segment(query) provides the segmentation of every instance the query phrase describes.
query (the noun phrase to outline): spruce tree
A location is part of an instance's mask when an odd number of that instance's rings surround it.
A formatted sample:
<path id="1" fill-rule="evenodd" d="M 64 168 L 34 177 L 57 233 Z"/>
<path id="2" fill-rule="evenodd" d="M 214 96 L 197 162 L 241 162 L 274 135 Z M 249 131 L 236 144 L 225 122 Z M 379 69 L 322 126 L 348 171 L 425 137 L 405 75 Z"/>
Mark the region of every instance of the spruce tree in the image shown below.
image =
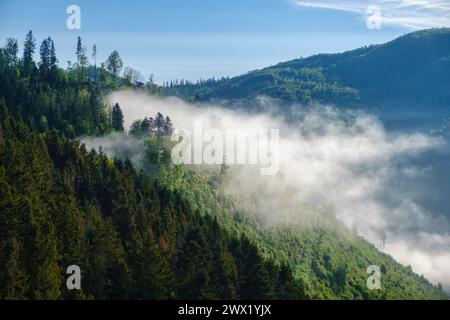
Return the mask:
<path id="1" fill-rule="evenodd" d="M 82 41 L 81 37 L 78 37 L 77 40 L 76 56 L 77 58 L 77 77 L 78 81 L 82 81 L 84 80 L 85 70 L 88 65 L 88 59 L 86 53 L 86 48 L 82 45 Z"/>
<path id="2" fill-rule="evenodd" d="M 18 53 L 18 45 L 17 40 L 12 38 L 8 38 L 4 49 L 5 52 L 7 57 L 7 62 L 9 66 L 16 66 L 18 61 L 17 55 Z"/>
<path id="3" fill-rule="evenodd" d="M 23 56 L 22 65 L 22 72 L 24 76 L 29 77 L 33 74 L 35 67 L 33 56 L 35 50 L 36 42 L 35 44 L 35 39 L 31 30 L 27 33 L 26 38 L 24 44 Z"/>
<path id="4" fill-rule="evenodd" d="M 123 132 L 124 130 L 124 117 L 121 109 L 119 104 L 117 103 L 113 106 L 111 115 L 112 119 L 112 129 L 118 132 Z"/>
<path id="5" fill-rule="evenodd" d="M 164 124 L 164 134 L 168 136 L 171 136 L 173 132 L 173 127 L 172 122 L 169 116 L 166 116 Z"/>
<path id="6" fill-rule="evenodd" d="M 49 36 L 48 40 L 49 44 L 49 51 L 50 49 L 49 56 L 49 66 L 50 70 L 49 70 L 53 81 L 54 80 L 55 80 L 57 76 L 58 68 L 57 64 L 58 62 L 58 58 L 57 60 L 54 42 Z"/>
<path id="7" fill-rule="evenodd" d="M 159 136 L 163 135 L 165 132 L 165 125 L 166 125 L 164 117 L 160 112 L 158 112 L 154 121 L 154 122 L 156 133 Z"/>
<path id="8" fill-rule="evenodd" d="M 44 40 L 41 45 L 40 50 L 40 55 L 39 70 L 41 75 L 43 79 L 47 79 L 48 74 L 50 67 L 50 46 L 49 39 L 44 39 Z"/>

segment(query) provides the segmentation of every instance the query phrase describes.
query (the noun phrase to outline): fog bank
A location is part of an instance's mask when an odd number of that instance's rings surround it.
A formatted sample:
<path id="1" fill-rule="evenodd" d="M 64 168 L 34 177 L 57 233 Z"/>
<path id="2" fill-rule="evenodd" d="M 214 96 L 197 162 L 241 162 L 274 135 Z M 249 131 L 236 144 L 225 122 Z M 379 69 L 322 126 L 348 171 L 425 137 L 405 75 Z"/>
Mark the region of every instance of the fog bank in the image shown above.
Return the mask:
<path id="1" fill-rule="evenodd" d="M 205 128 L 225 129 L 279 129 L 279 173 L 273 176 L 261 176 L 254 166 L 236 166 L 231 168 L 228 187 L 231 193 L 243 195 L 253 201 L 261 220 L 268 224 L 292 223 L 311 213 L 321 215 L 333 214 L 349 228 L 353 229 L 401 263 L 412 266 L 413 270 L 436 283 L 441 282 L 446 289 L 450 290 L 450 234 L 449 216 L 438 215 L 421 205 L 420 197 L 434 182 L 426 179 L 434 167 L 428 163 L 417 163 L 414 159 L 449 148 L 447 142 L 442 139 L 419 133 L 390 134 L 376 117 L 359 112 L 337 110 L 329 106 L 318 106 L 307 109 L 295 106 L 298 111 L 298 120 L 286 119 L 267 113 L 249 114 L 241 110 L 230 110 L 217 105 L 190 105 L 176 98 L 157 98 L 129 91 L 115 92 L 109 97 L 110 103 L 119 103 L 125 115 L 125 128 L 129 127 L 134 120 L 152 116 L 159 112 L 170 116 L 175 128 L 192 129 L 195 121 L 201 121 Z M 103 146 L 104 151 L 112 156 L 118 151 L 115 146 L 122 141 L 101 140 L 97 139 L 84 140 L 89 147 Z M 381 244 L 380 234 L 386 235 L 385 245 Z M 265 108 L 271 101 L 264 100 Z M 133 155 L 138 158 L 139 151 Z"/>

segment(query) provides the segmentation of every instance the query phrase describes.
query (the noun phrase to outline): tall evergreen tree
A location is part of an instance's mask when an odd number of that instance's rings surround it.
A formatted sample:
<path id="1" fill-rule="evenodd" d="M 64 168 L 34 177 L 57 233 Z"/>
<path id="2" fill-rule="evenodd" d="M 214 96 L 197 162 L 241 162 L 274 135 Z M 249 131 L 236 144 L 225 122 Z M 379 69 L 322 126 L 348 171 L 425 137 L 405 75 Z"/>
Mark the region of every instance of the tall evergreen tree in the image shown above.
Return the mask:
<path id="1" fill-rule="evenodd" d="M 164 123 L 164 134 L 170 136 L 172 135 L 173 131 L 173 127 L 172 122 L 169 116 L 166 116 Z"/>
<path id="2" fill-rule="evenodd" d="M 17 40 L 12 38 L 8 38 L 4 49 L 7 57 L 7 62 L 9 66 L 16 66 L 18 61 L 18 56 L 17 58 L 18 52 L 18 45 Z"/>
<path id="3" fill-rule="evenodd" d="M 22 72 L 24 76 L 28 77 L 32 75 L 34 71 L 35 67 L 33 56 L 35 49 L 36 44 L 35 39 L 31 30 L 27 33 L 24 45 L 22 64 Z"/>
<path id="4" fill-rule="evenodd" d="M 48 40 L 50 44 L 49 46 L 50 51 L 49 56 L 49 62 L 50 72 L 53 77 L 56 77 L 58 68 L 57 64 L 58 62 L 58 60 L 56 56 L 56 52 L 54 42 L 49 36 Z"/>
<path id="5" fill-rule="evenodd" d="M 155 118 L 154 122 L 156 133 L 159 136 L 164 134 L 165 132 L 166 123 L 163 115 L 159 112 L 158 112 Z"/>
<path id="6" fill-rule="evenodd" d="M 85 77 L 85 70 L 88 65 L 88 59 L 86 53 L 86 48 L 82 45 L 82 41 L 81 37 L 78 37 L 77 40 L 76 54 L 77 60 L 77 77 L 78 81 L 83 81 Z"/>
<path id="7" fill-rule="evenodd" d="M 112 122 L 112 126 L 113 130 L 120 132 L 123 132 L 124 130 L 124 117 L 121 109 L 119 104 L 117 103 L 113 106 L 111 116 Z"/>
<path id="8" fill-rule="evenodd" d="M 96 44 L 94 44 L 92 50 L 92 59 L 94 63 L 94 72 L 93 79 L 94 77 L 94 82 L 97 82 L 98 78 L 97 80 L 97 48 Z"/>
<path id="9" fill-rule="evenodd" d="M 131 125 L 129 130 L 129 134 L 133 135 L 134 136 L 138 137 L 142 135 L 142 127 L 143 121 L 141 120 L 135 120 Z"/>
<path id="10" fill-rule="evenodd" d="M 47 38 L 43 40 L 43 41 L 40 48 L 40 55 L 39 70 L 41 74 L 41 76 L 45 79 L 47 79 L 48 74 L 50 67 L 50 43 L 49 38 Z"/>
<path id="11" fill-rule="evenodd" d="M 146 134 L 150 134 L 153 128 L 153 120 L 150 116 L 150 118 L 145 117 L 143 121 L 142 122 L 141 128 L 143 133 Z"/>

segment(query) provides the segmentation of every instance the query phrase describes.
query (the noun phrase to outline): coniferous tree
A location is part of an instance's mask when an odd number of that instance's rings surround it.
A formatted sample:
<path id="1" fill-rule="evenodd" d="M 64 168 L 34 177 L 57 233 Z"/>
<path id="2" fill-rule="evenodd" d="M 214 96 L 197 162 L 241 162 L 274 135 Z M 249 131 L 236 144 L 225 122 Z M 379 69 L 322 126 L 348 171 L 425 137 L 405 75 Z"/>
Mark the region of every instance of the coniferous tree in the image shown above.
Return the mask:
<path id="1" fill-rule="evenodd" d="M 50 48 L 49 37 L 42 42 L 40 49 L 40 56 L 39 69 L 40 73 L 43 78 L 44 79 L 48 79 L 48 74 L 50 67 Z"/>
<path id="2" fill-rule="evenodd" d="M 113 106 L 111 115 L 112 121 L 112 129 L 118 132 L 123 132 L 124 130 L 124 117 L 121 109 L 119 104 L 117 103 Z"/>
<path id="3" fill-rule="evenodd" d="M 94 44 L 92 50 L 92 59 L 94 63 L 94 82 L 97 82 L 98 78 L 97 80 L 97 48 L 96 44 Z"/>
<path id="4" fill-rule="evenodd" d="M 155 118 L 154 123 L 156 134 L 159 136 L 163 135 L 165 132 L 165 125 L 166 125 L 164 117 L 160 112 L 158 112 Z"/>
<path id="5" fill-rule="evenodd" d="M 40 57 L 39 68 L 40 74 L 43 79 L 48 81 L 50 84 L 54 84 L 57 76 L 57 61 L 54 43 L 52 39 L 49 37 L 42 42 L 40 49 Z"/>
<path id="6" fill-rule="evenodd" d="M 56 79 L 58 71 L 58 65 L 57 67 L 58 60 L 56 56 L 56 52 L 54 42 L 50 37 L 48 38 L 50 50 L 49 57 L 49 64 L 50 70 L 49 70 L 53 81 Z"/>
<path id="7" fill-rule="evenodd" d="M 86 48 L 82 45 L 82 41 L 81 37 L 78 37 L 77 40 L 76 54 L 77 60 L 77 77 L 78 81 L 82 81 L 84 80 L 85 70 L 88 64 L 88 59 L 86 53 Z"/>
<path id="8" fill-rule="evenodd" d="M 35 39 L 31 30 L 27 33 L 26 38 L 24 44 L 23 54 L 22 65 L 22 72 L 24 76 L 29 77 L 33 74 L 35 67 L 33 56 L 35 50 L 36 42 L 35 44 Z"/>
<path id="9" fill-rule="evenodd" d="M 173 132 L 173 127 L 172 122 L 169 116 L 166 116 L 164 123 L 164 134 L 168 136 L 171 136 Z"/>
<path id="10" fill-rule="evenodd" d="M 18 45 L 17 40 L 12 38 L 7 38 L 6 43 L 4 50 L 5 54 L 6 54 L 7 60 L 8 65 L 13 67 L 17 65 L 18 59 L 17 54 L 18 56 Z"/>
<path id="11" fill-rule="evenodd" d="M 141 129 L 143 133 L 144 134 L 150 134 L 152 130 L 153 124 L 153 120 L 150 116 L 150 118 L 145 117 L 143 121 L 142 120 Z"/>
<path id="12" fill-rule="evenodd" d="M 142 125 L 143 121 L 141 120 L 134 120 L 131 125 L 129 130 L 129 134 L 130 134 L 137 137 L 141 135 L 142 135 Z"/>

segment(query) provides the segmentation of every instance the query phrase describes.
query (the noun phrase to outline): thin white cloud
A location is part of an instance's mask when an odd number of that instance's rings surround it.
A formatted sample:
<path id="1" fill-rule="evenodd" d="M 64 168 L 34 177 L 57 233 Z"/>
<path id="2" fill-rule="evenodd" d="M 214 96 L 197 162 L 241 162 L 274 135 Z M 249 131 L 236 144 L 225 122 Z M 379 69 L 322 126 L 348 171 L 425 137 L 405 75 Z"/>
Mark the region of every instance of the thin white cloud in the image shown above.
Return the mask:
<path id="1" fill-rule="evenodd" d="M 367 9 L 371 6 L 378 6 L 381 10 L 381 24 L 399 26 L 414 29 L 421 29 L 437 27 L 450 27 L 450 0 L 292 0 L 299 6 L 305 7 L 334 10 L 356 13 L 366 19 L 369 15 Z"/>

